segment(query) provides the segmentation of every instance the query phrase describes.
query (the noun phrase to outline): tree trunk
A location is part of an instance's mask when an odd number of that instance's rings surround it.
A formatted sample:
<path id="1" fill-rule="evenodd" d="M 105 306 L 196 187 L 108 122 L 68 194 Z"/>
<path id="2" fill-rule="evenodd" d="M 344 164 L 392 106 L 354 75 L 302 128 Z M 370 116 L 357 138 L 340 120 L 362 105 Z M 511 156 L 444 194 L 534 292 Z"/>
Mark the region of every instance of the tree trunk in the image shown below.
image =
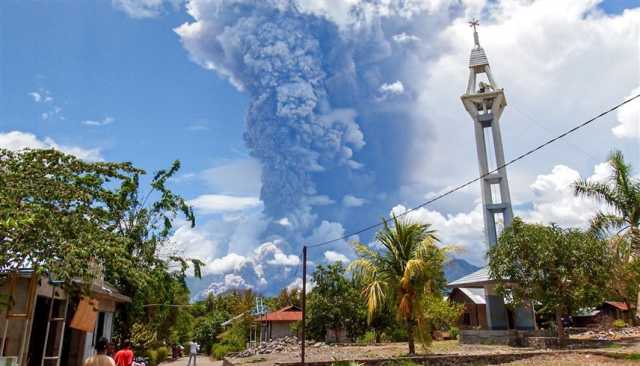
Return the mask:
<path id="1" fill-rule="evenodd" d="M 377 330 L 375 332 L 375 343 L 377 344 L 381 342 L 381 336 L 382 332 Z"/>
<path id="2" fill-rule="evenodd" d="M 563 345 L 566 337 L 565 331 L 562 319 L 562 310 L 561 308 L 557 308 L 555 312 L 555 313 L 557 332 L 560 344 Z"/>
<path id="3" fill-rule="evenodd" d="M 407 333 L 408 337 L 409 355 L 415 355 L 415 340 L 414 342 L 415 334 L 415 325 L 413 320 L 407 320 Z"/>

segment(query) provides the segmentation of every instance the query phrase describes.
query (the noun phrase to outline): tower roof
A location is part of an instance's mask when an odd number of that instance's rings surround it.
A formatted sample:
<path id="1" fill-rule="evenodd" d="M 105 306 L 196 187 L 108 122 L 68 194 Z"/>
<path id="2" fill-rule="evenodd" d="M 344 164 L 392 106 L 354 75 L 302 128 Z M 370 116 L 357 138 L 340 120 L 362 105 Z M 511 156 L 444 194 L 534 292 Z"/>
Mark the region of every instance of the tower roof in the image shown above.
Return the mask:
<path id="1" fill-rule="evenodd" d="M 469 66 L 471 68 L 479 66 L 487 65 L 489 64 L 488 59 L 483 49 L 480 45 L 478 31 L 477 33 L 477 28 L 479 25 L 479 21 L 476 19 L 474 19 L 468 23 L 474 30 L 474 47 L 471 51 Z"/>

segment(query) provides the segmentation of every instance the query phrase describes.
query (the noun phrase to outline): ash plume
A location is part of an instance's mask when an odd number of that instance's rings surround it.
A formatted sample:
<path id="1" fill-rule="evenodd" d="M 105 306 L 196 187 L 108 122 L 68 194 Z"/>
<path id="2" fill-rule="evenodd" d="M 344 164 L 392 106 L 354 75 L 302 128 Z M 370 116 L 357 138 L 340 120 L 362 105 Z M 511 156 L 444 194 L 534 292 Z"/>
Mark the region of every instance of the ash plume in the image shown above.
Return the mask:
<path id="1" fill-rule="evenodd" d="M 262 185 L 260 197 L 264 204 L 264 213 L 274 221 L 265 234 L 265 240 L 274 234 L 297 243 L 302 239 L 317 236 L 320 222 L 338 232 L 369 224 L 396 202 L 403 183 L 407 150 L 415 137 L 411 134 L 416 123 L 422 123 L 411 108 L 416 98 L 414 72 L 420 69 L 431 56 L 428 30 L 450 20 L 451 13 L 439 16 L 431 14 L 416 2 L 363 0 L 355 2 L 343 18 L 349 21 L 340 24 L 328 14 L 309 8 L 309 2 L 292 0 L 190 0 L 187 4 L 188 13 L 195 19 L 175 29 L 192 60 L 226 78 L 237 88 L 250 96 L 250 104 L 246 115 L 244 139 L 251 153 L 262 165 Z M 285 222 L 287 229 L 275 222 Z"/>

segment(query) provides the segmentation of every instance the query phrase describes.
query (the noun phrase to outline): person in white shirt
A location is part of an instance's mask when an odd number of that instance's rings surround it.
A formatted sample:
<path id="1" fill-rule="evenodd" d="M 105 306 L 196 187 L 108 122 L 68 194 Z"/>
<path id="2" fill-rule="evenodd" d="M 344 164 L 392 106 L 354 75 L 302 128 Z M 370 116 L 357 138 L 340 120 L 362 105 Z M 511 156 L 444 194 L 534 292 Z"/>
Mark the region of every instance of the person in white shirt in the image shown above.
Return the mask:
<path id="1" fill-rule="evenodd" d="M 196 363 L 197 353 L 199 349 L 199 344 L 193 341 L 190 342 L 189 351 L 189 357 L 187 366 L 191 366 L 191 361 L 193 358 L 193 366 L 196 366 Z"/>

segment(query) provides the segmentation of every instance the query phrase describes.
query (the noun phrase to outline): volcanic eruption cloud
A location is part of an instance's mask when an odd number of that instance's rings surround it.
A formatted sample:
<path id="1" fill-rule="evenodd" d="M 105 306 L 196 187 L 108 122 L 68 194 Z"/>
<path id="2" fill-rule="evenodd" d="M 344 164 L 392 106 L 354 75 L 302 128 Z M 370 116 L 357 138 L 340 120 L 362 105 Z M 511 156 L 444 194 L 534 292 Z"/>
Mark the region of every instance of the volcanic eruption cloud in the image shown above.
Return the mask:
<path id="1" fill-rule="evenodd" d="M 250 97 L 244 139 L 251 154 L 262 166 L 261 200 L 264 204 L 264 214 L 272 220 L 265 233 L 265 241 L 277 235 L 286 246 L 285 252 L 297 254 L 302 241 L 330 239 L 322 236 L 322 232 L 341 233 L 375 221 L 389 208 L 402 183 L 402 170 L 414 125 L 419 123 L 409 107 L 415 98 L 413 73 L 430 58 L 428 30 L 450 20 L 451 11 L 439 16 L 432 14 L 418 1 L 338 1 L 340 14 L 330 14 L 331 7 L 322 8 L 307 1 L 277 0 L 190 0 L 186 6 L 193 20 L 175 29 L 193 61 L 227 79 L 238 89 Z M 349 254 L 349 246 L 343 244 L 327 248 Z"/>

